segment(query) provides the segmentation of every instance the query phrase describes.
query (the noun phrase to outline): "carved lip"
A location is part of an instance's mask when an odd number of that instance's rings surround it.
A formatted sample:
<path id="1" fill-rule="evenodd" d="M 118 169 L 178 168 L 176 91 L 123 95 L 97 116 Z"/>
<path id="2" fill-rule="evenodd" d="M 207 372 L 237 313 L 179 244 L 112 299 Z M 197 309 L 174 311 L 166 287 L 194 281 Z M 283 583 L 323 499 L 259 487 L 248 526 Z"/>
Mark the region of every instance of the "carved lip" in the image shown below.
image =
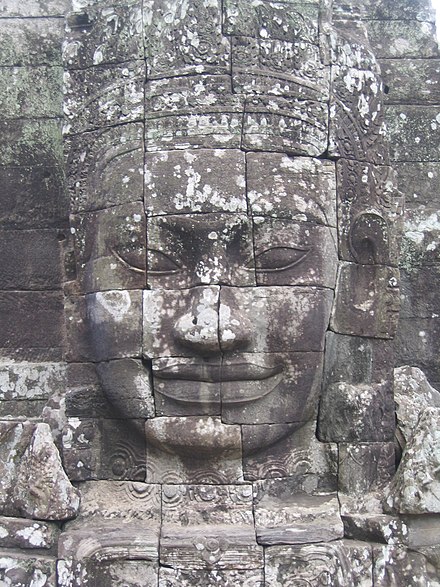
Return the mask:
<path id="1" fill-rule="evenodd" d="M 220 402 L 220 388 L 221 390 L 221 402 L 223 406 L 242 404 L 257 400 L 269 394 L 280 382 L 283 369 L 282 364 L 272 365 L 264 365 L 248 362 L 228 362 L 221 364 L 176 361 L 171 363 L 166 361 L 164 368 L 153 367 L 153 375 L 159 379 L 171 382 L 157 392 L 174 401 L 186 404 L 214 404 Z M 172 381 L 200 382 L 205 385 L 191 386 L 172 386 Z"/>
<path id="2" fill-rule="evenodd" d="M 230 381 L 238 381 L 261 380 L 274 376 L 282 371 L 282 365 L 269 366 L 246 362 L 246 363 L 203 364 L 197 363 L 176 363 L 160 368 L 153 368 L 154 375 L 159 378 L 164 379 L 175 379 L 207 382 L 212 383 Z"/>

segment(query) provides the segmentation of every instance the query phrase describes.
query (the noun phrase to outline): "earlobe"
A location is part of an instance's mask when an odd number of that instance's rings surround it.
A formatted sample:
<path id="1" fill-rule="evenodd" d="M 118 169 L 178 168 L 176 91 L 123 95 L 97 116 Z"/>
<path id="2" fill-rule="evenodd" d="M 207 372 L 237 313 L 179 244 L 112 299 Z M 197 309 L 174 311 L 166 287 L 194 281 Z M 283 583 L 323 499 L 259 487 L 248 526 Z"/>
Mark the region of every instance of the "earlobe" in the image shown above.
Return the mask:
<path id="1" fill-rule="evenodd" d="M 350 228 L 350 236 L 349 241 L 351 253 L 356 261 L 361 264 L 368 265 L 385 265 L 389 264 L 389 228 L 385 219 L 381 216 L 372 212 L 367 212 L 359 215 L 355 219 Z"/>

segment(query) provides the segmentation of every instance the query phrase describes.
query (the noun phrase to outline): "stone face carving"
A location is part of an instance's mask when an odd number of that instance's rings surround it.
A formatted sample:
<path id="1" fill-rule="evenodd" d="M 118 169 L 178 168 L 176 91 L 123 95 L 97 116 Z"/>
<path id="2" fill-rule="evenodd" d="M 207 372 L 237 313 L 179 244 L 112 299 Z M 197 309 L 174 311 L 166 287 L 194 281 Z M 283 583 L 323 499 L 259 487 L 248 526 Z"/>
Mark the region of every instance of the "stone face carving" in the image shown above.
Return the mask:
<path id="1" fill-rule="evenodd" d="M 386 91 L 361 18 L 374 18 L 371 2 L 312 0 L 136 0 L 120 1 L 75 0 L 67 16 L 64 44 L 64 153 L 70 206 L 69 237 L 45 227 L 38 233 L 27 216 L 17 230 L 21 201 L 11 219 L 8 258 L 2 266 L 0 309 L 6 320 L 0 336 L 0 350 L 25 349 L 27 363 L 1 367 L 2 402 L 26 401 L 37 420 L 41 409 L 45 423 L 26 420 L 0 404 L 0 456 L 0 547 L 11 555 L 0 556 L 0 583 L 65 587 L 211 585 L 262 587 L 297 584 L 371 587 L 380 584 L 437 584 L 434 567 L 440 568 L 437 437 L 429 425 L 438 418 L 437 395 L 404 373 L 397 374 L 398 438 L 403 453 L 397 475 L 394 448 L 393 349 L 400 301 L 398 258 L 403 205 L 389 153 L 383 104 Z M 61 308 L 62 291 L 42 291 L 61 278 L 59 269 L 44 273 L 47 258 L 58 255 L 58 240 L 63 246 L 65 328 L 50 319 L 51 306 Z M 19 155 L 28 165 L 41 162 L 26 142 L 30 132 L 14 120 L 3 131 L 19 137 Z M 14 330 L 18 299 L 19 312 L 47 305 L 26 333 Z M 391 153 L 401 159 L 410 147 L 399 138 Z M 21 273 L 16 260 L 24 251 L 33 263 Z M 52 103 L 42 110 L 38 101 L 34 116 L 51 115 Z M 7 151 L 0 155 L 0 174 L 11 162 Z M 406 398 L 406 377 L 414 382 L 415 393 Z M 47 370 L 25 371 L 44 358 Z M 409 413 L 423 397 L 421 418 Z M 37 120 L 31 132 L 43 135 L 44 125 Z M 59 366 L 64 345 L 67 368 Z M 24 176 L 8 170 L 7 179 Z M 394 131 L 405 123 L 395 118 Z"/>

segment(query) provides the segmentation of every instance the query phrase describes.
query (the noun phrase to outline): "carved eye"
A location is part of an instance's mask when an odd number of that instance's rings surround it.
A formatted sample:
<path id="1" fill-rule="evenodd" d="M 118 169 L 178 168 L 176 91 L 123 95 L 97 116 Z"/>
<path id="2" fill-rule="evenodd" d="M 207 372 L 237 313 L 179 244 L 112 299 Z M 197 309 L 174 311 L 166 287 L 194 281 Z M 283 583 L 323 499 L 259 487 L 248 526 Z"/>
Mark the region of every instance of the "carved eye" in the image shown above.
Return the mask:
<path id="1" fill-rule="evenodd" d="M 166 254 L 160 251 L 156 250 L 148 250 L 148 270 L 153 273 L 158 274 L 167 274 L 174 273 L 180 270 L 181 267 L 172 259 Z"/>
<path id="2" fill-rule="evenodd" d="M 256 266 L 256 270 L 260 272 L 269 272 L 282 271 L 291 268 L 303 260 L 308 253 L 310 249 L 303 249 L 291 247 L 273 247 L 257 255 L 255 260 Z"/>
<path id="3" fill-rule="evenodd" d="M 123 246 L 113 247 L 111 250 L 117 259 L 126 267 L 131 270 L 144 273 L 145 271 L 145 252 L 139 247 L 134 246 L 132 247 L 121 247 Z"/>

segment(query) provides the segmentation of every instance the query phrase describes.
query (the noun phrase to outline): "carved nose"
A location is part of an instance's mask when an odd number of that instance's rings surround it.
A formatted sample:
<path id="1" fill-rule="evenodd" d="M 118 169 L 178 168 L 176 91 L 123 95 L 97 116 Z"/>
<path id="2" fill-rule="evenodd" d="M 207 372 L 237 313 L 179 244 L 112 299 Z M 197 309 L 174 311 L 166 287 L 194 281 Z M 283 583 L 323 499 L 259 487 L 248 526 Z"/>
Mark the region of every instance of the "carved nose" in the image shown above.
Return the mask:
<path id="1" fill-rule="evenodd" d="M 250 341 L 250 322 L 240 314 L 239 310 L 230 293 L 222 294 L 222 302 L 220 305 L 220 289 L 217 285 L 209 287 L 195 288 L 191 293 L 193 297 L 190 309 L 177 320 L 174 327 L 174 338 L 178 344 L 200 355 L 220 354 L 222 352 L 230 352 L 237 349 L 246 347 Z"/>
<path id="2" fill-rule="evenodd" d="M 193 297 L 190 309 L 181 316 L 174 325 L 174 338 L 178 344 L 202 355 L 220 353 L 218 303 L 219 305 L 219 287 L 204 287 L 202 288 L 196 288 L 190 293 Z"/>

